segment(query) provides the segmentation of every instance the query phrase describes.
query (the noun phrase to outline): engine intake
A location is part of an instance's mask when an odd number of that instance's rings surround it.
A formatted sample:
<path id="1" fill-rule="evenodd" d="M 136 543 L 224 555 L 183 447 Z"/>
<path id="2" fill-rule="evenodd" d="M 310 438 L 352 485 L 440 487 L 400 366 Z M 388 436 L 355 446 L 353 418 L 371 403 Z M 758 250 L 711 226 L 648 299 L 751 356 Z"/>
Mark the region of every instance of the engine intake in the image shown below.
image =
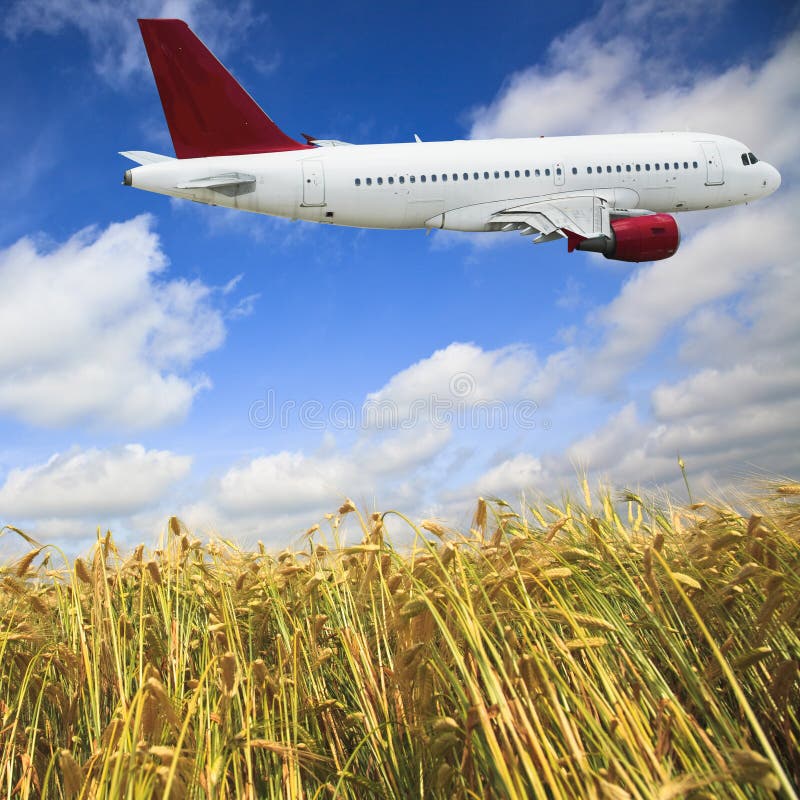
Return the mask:
<path id="1" fill-rule="evenodd" d="M 654 214 L 650 215 L 617 219 L 611 222 L 612 237 L 601 236 L 580 240 L 574 245 L 578 250 L 601 253 L 608 259 L 632 262 L 654 261 L 669 258 L 677 252 L 680 242 L 680 233 L 675 219 L 670 214 Z"/>

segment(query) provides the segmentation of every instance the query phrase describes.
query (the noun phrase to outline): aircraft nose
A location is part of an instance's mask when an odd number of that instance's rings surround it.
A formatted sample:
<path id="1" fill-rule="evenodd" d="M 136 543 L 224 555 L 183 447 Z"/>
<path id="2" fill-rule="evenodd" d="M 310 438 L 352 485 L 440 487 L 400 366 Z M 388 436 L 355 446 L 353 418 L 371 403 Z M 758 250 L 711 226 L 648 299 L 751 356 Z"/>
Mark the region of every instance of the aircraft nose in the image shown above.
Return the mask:
<path id="1" fill-rule="evenodd" d="M 778 170 L 770 164 L 765 163 L 766 173 L 763 183 L 765 194 L 772 194 L 781 186 L 781 176 Z"/>

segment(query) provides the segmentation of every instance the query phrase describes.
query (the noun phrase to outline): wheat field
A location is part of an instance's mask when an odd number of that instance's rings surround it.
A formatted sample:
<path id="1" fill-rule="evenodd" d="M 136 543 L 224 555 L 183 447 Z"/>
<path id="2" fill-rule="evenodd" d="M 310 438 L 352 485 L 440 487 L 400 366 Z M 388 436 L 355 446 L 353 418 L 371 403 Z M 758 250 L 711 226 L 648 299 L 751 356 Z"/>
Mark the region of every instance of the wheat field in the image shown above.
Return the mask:
<path id="1" fill-rule="evenodd" d="M 3 535 L 29 539 L 28 555 L 0 567 L 0 793 L 2 798 L 591 798 L 794 798 L 800 775 L 800 485 L 788 482 L 766 486 L 746 510 L 711 502 L 684 507 L 601 491 L 591 495 L 585 482 L 580 498 L 516 510 L 501 501 L 479 501 L 471 529 L 448 531 L 435 521 L 414 522 L 396 513 L 362 515 L 349 501 L 290 550 L 272 554 L 262 546 L 248 552 L 223 539 L 202 542 L 172 517 L 159 548 L 120 554 L 110 533 L 100 536 L 92 552 L 73 561 L 11 527 Z M 395 548 L 386 531 L 390 520 L 405 527 L 414 545 Z M 342 520 L 360 530 L 354 547 L 342 544 Z"/>

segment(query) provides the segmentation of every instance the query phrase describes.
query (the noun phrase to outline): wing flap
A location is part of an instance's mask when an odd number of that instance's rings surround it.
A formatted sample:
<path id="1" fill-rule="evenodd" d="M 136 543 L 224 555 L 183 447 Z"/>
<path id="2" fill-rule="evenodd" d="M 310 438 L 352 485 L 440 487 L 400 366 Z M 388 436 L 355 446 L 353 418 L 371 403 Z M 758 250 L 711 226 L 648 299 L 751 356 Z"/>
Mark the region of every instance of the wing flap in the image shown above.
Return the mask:
<path id="1" fill-rule="evenodd" d="M 491 222 L 500 224 L 502 229 L 521 228 L 525 234 L 539 231 L 540 236 L 534 241 L 539 243 L 556 239 L 571 234 L 583 238 L 590 238 L 598 236 L 611 236 L 610 214 L 607 202 L 601 198 L 592 195 L 586 196 L 544 200 L 504 210 L 492 215 Z"/>

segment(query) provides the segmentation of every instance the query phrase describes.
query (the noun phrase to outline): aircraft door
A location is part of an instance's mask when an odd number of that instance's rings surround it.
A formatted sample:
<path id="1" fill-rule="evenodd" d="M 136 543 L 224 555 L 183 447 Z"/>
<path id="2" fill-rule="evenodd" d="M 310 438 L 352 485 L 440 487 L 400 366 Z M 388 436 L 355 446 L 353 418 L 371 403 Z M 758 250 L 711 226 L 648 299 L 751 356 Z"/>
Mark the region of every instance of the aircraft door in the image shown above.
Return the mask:
<path id="1" fill-rule="evenodd" d="M 563 163 L 558 162 L 553 165 L 553 170 L 554 182 L 556 186 L 563 186 L 565 181 L 565 173 Z"/>
<path id="2" fill-rule="evenodd" d="M 307 159 L 302 162 L 303 188 L 303 206 L 321 206 L 325 205 L 325 189 L 323 164 L 321 160 L 317 159 Z"/>
<path id="3" fill-rule="evenodd" d="M 703 152 L 705 163 L 706 161 L 707 176 L 706 185 L 720 185 L 724 183 L 724 168 L 718 145 L 712 141 L 701 141 L 699 144 Z"/>

